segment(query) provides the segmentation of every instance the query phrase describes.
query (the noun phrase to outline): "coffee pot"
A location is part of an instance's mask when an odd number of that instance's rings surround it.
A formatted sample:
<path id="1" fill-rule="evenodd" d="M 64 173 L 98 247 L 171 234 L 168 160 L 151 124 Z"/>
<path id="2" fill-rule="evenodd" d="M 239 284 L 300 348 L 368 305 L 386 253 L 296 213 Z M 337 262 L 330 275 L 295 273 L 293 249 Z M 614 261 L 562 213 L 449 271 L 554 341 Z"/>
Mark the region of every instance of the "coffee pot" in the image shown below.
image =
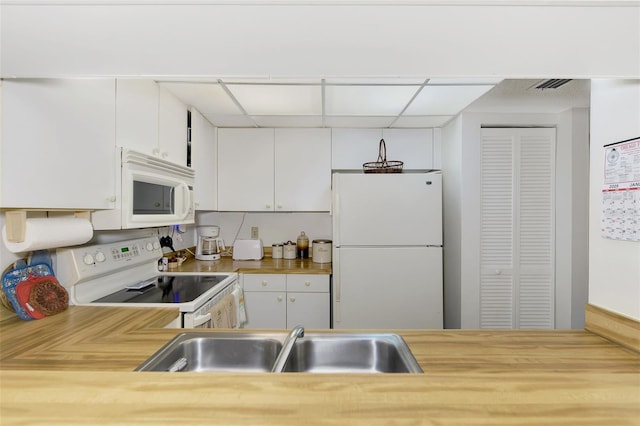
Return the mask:
<path id="1" fill-rule="evenodd" d="M 195 258 L 198 260 L 219 260 L 221 256 L 222 251 L 226 250 L 223 240 L 219 238 L 219 226 L 201 226 L 197 228 L 198 236 L 198 241 L 197 241 Z"/>

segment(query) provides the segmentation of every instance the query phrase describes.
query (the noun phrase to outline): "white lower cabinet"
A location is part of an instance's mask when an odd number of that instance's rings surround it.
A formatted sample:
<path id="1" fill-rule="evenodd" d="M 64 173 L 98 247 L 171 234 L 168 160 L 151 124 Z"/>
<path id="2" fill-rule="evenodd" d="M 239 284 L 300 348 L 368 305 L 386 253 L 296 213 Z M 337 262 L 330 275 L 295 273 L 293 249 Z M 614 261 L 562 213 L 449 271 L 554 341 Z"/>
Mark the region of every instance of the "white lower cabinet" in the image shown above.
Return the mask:
<path id="1" fill-rule="evenodd" d="M 329 275 L 315 274 L 241 274 L 243 283 L 248 322 L 245 324 L 245 328 L 274 328 L 283 329 L 301 325 L 306 328 L 330 328 L 330 308 Z"/>

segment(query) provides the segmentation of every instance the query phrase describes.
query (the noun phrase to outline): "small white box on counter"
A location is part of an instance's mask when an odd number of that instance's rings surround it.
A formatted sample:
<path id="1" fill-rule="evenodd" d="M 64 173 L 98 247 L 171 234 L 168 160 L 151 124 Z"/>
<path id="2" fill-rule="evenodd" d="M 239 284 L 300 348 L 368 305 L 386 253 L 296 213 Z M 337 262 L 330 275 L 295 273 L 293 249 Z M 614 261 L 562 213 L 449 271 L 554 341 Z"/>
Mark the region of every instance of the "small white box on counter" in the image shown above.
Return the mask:
<path id="1" fill-rule="evenodd" d="M 240 239 L 235 241 L 233 248 L 233 260 L 261 260 L 264 254 L 262 241 L 258 239 Z"/>

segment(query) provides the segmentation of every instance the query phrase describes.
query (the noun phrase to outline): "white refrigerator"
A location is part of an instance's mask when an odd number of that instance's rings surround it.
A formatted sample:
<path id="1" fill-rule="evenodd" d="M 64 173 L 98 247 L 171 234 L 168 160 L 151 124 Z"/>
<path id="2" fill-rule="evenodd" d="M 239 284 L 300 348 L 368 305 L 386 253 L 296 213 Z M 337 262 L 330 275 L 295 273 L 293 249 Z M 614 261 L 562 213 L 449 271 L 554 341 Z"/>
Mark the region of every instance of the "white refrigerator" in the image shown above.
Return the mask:
<path id="1" fill-rule="evenodd" d="M 333 250 L 332 254 L 333 284 L 332 298 L 333 328 L 340 329 L 443 329 L 442 198 L 442 176 L 440 172 L 405 172 L 392 174 L 333 173 Z"/>

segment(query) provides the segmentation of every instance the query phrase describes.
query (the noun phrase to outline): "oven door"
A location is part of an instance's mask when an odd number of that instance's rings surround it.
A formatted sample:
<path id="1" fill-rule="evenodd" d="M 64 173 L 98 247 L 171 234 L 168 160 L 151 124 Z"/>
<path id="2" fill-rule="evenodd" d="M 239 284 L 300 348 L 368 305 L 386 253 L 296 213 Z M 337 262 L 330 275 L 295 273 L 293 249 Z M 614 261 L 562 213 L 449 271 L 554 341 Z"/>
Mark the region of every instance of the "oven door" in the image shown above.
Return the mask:
<path id="1" fill-rule="evenodd" d="M 233 302 L 235 307 L 231 308 L 227 307 L 225 302 L 229 302 L 227 296 L 232 295 L 237 284 L 237 280 L 230 281 L 226 286 L 192 312 L 182 312 L 182 328 L 215 328 L 221 324 L 215 319 L 220 317 L 221 311 L 224 311 L 224 315 L 227 315 L 228 327 L 223 325 L 224 328 L 239 328 L 241 324 L 238 320 L 239 301 L 234 298 Z"/>

